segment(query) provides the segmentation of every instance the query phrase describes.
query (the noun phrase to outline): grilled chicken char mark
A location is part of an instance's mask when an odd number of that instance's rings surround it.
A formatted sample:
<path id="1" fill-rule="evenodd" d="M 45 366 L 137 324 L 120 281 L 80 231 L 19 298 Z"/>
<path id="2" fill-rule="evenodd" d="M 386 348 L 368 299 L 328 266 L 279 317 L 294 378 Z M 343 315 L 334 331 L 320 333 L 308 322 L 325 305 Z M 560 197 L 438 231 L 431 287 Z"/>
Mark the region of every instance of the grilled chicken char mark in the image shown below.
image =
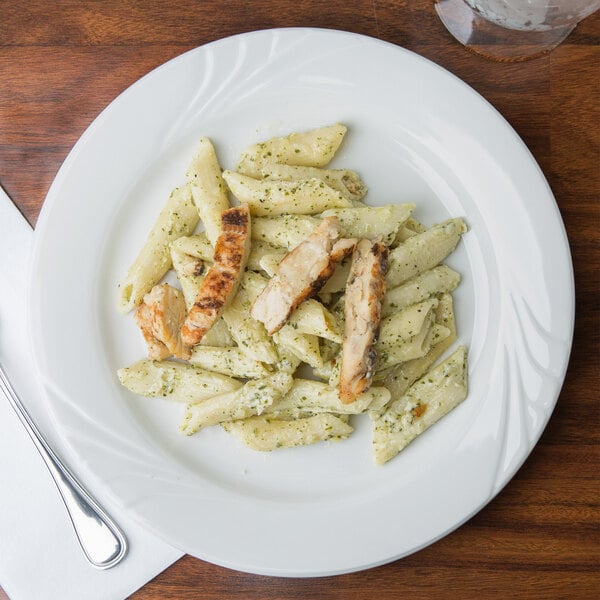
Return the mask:
<path id="1" fill-rule="evenodd" d="M 191 308 L 181 329 L 181 336 L 185 344 L 191 347 L 197 345 L 219 317 L 229 299 L 234 296 L 245 268 L 250 250 L 251 234 L 250 213 L 246 204 L 223 211 L 221 218 L 221 232 L 216 241 L 213 262 L 203 281 L 196 300 Z"/>
<path id="2" fill-rule="evenodd" d="M 299 304 L 317 293 L 333 273 L 336 264 L 351 253 L 357 240 L 340 239 L 340 226 L 337 217 L 328 217 L 302 242 L 287 254 L 280 263 L 277 270 L 251 308 L 251 316 L 265 325 L 267 332 L 271 335 L 278 331 L 287 321 L 292 313 Z"/>
<path id="3" fill-rule="evenodd" d="M 354 250 L 346 290 L 344 307 L 345 317 L 345 326 L 342 349 L 342 360 L 339 391 L 342 402 L 350 403 L 370 387 L 377 357 L 374 346 L 378 334 L 381 317 L 381 303 L 386 290 L 385 274 L 388 250 L 381 241 L 371 241 L 367 239 L 361 239 Z"/>
<path id="4" fill-rule="evenodd" d="M 155 360 L 162 360 L 172 355 L 178 358 L 185 359 L 190 358 L 190 350 L 181 339 L 180 330 L 182 324 L 186 317 L 186 309 L 184 297 L 180 291 L 167 284 L 155 285 L 152 290 L 144 296 L 143 302 L 137 310 L 135 316 L 136 321 L 141 330 L 147 345 L 149 358 Z"/>

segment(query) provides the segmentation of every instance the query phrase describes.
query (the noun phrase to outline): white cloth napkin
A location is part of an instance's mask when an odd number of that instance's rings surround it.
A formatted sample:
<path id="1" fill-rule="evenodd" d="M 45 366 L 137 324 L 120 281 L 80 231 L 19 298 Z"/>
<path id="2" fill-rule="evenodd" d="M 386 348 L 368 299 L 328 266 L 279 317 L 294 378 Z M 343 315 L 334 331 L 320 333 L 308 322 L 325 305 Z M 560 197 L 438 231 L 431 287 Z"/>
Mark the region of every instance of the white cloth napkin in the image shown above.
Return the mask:
<path id="1" fill-rule="evenodd" d="M 50 475 L 20 422 L 0 391 L 0 585 L 12 600 L 32 600 L 54 598 L 65 600 L 124 599 L 180 557 L 181 552 L 159 540 L 110 504 L 97 481 L 79 465 L 52 429 L 50 418 L 45 409 L 42 389 L 31 375 L 35 372 L 29 347 L 26 316 L 27 275 L 33 240 L 33 231 L 0 187 L 0 358 L 17 393 L 46 438 L 84 485 L 123 529 L 129 541 L 129 552 L 121 563 L 109 570 L 99 571 L 86 562 L 77 541 L 64 506 Z"/>

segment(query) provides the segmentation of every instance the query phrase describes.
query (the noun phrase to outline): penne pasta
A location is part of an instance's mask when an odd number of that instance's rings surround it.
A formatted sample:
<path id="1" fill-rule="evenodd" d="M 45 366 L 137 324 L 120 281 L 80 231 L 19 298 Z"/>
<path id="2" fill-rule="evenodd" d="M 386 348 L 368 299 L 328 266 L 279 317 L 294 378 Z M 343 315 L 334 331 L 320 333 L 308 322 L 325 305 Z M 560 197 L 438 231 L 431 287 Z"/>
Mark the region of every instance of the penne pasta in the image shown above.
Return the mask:
<path id="1" fill-rule="evenodd" d="M 141 360 L 128 367 L 119 369 L 117 374 L 121 384 L 135 394 L 148 397 L 160 397 L 176 402 L 195 403 L 219 394 L 232 391 L 240 388 L 242 384 L 235 379 L 219 374 L 207 371 L 193 365 L 172 361 L 163 361 Z"/>
<path id="2" fill-rule="evenodd" d="M 317 336 L 303 333 L 300 332 L 290 324 L 287 323 L 273 335 L 273 339 L 277 346 L 283 347 L 294 355 L 303 362 L 312 367 L 321 367 L 323 363 L 320 353 L 320 348 Z"/>
<path id="3" fill-rule="evenodd" d="M 252 239 L 256 241 L 261 241 L 266 242 L 278 247 L 283 247 L 291 250 L 297 246 L 312 233 L 320 225 L 320 220 L 314 217 L 307 215 L 284 215 L 273 217 L 254 217 L 252 224 Z"/>
<path id="4" fill-rule="evenodd" d="M 233 194 L 240 202 L 248 205 L 253 216 L 273 216 L 285 214 L 317 214 L 329 208 L 352 207 L 352 202 L 344 197 L 337 191 L 317 179 L 312 179 L 297 181 L 277 181 L 259 180 L 231 171 L 224 171 L 223 176 Z"/>
<path id="5" fill-rule="evenodd" d="M 213 145 L 208 138 L 202 137 L 186 173 L 186 178 L 191 189 L 194 202 L 210 243 L 214 246 L 221 230 L 221 213 L 230 208 L 226 185 L 222 179 L 221 170 Z"/>
<path id="6" fill-rule="evenodd" d="M 160 213 L 136 259 L 129 269 L 126 277 L 119 286 L 118 308 L 123 314 L 140 305 L 144 297 L 163 277 L 172 266 L 169 244 L 181 236 L 189 235 L 197 225 L 199 218 L 193 203 L 189 186 L 174 189 L 166 204 Z"/>
<path id="7" fill-rule="evenodd" d="M 337 317 L 319 302 L 313 299 L 309 299 L 302 302 L 292 314 L 288 323 L 292 328 L 302 333 L 311 335 L 330 340 L 337 343 L 342 343 L 342 332 Z"/>
<path id="8" fill-rule="evenodd" d="M 213 262 L 214 254 L 214 247 L 209 240 L 205 232 L 202 232 L 198 234 L 190 236 L 183 236 L 175 240 L 171 245 L 172 249 L 179 252 L 202 260 L 206 262 Z"/>
<path id="9" fill-rule="evenodd" d="M 232 377 L 248 379 L 254 379 L 268 376 L 272 370 L 262 363 L 253 359 L 236 347 L 224 347 L 199 345 L 194 348 L 190 357 L 189 362 L 206 370 L 223 374 Z"/>
<path id="10" fill-rule="evenodd" d="M 248 356 L 253 359 L 268 364 L 277 364 L 279 356 L 275 347 L 263 324 L 253 319 L 250 315 L 251 297 L 248 290 L 248 277 L 251 273 L 246 273 L 237 294 L 223 312 L 223 319 L 227 325 L 231 336 L 240 349 Z"/>
<path id="11" fill-rule="evenodd" d="M 460 347 L 446 360 L 432 369 L 424 376 L 413 384 L 401 398 L 397 400 L 379 417 L 374 420 L 373 437 L 374 456 L 377 464 L 382 464 L 390 460 L 416 438 L 464 400 L 467 394 L 467 366 L 466 351 L 464 347 Z"/>
<path id="12" fill-rule="evenodd" d="M 449 332 L 447 338 L 439 339 L 423 357 L 407 361 L 398 365 L 387 373 L 382 383 L 391 393 L 391 402 L 400 398 L 416 380 L 420 378 L 444 353 L 456 341 L 456 332 L 452 298 L 450 294 L 442 294 L 435 312 L 435 323 L 447 328 Z"/>
<path id="13" fill-rule="evenodd" d="M 249 381 L 237 390 L 210 397 L 198 403 L 189 405 L 186 409 L 180 428 L 181 432 L 187 435 L 192 435 L 202 428 L 227 421 L 232 421 L 262 414 L 265 410 L 284 395 L 293 386 L 293 378 L 288 373 L 280 372 L 264 378 Z"/>
<path id="14" fill-rule="evenodd" d="M 207 264 L 202 259 L 189 255 L 175 247 L 175 242 L 170 245 L 171 258 L 174 271 L 181 286 L 188 311 L 195 301 L 205 273 L 208 268 Z"/>
<path id="15" fill-rule="evenodd" d="M 320 216 L 324 218 L 336 215 L 341 225 L 344 237 L 366 238 L 370 240 L 380 240 L 389 246 L 396 237 L 398 230 L 415 209 L 415 204 L 399 204 L 379 207 L 343 208 L 335 208 L 324 211 Z"/>
<path id="16" fill-rule="evenodd" d="M 261 177 L 264 166 L 273 163 L 304 166 L 323 167 L 330 162 L 340 145 L 347 130 L 345 126 L 338 124 L 319 128 L 310 131 L 294 133 L 284 137 L 276 137 L 253 145 L 244 150 L 237 168 L 238 172 L 256 178 Z"/>
<path id="17" fill-rule="evenodd" d="M 318 179 L 339 192 L 346 198 L 354 203 L 359 201 L 365 196 L 367 189 L 363 182 L 355 171 L 344 169 L 324 169 L 313 167 L 286 165 L 277 163 L 270 163 L 262 169 L 262 179 L 292 181 L 311 179 Z"/>
<path id="18" fill-rule="evenodd" d="M 440 264 L 455 248 L 461 237 L 467 230 L 465 223 L 462 219 L 450 219 L 408 239 L 389 253 L 389 263 L 386 276 L 388 287 L 392 288 L 415 276 Z"/>
<path id="19" fill-rule="evenodd" d="M 460 275 L 455 271 L 445 265 L 441 265 L 422 273 L 407 281 L 403 284 L 393 289 L 388 289 L 383 299 L 382 308 L 382 316 L 386 317 L 409 306 L 420 302 L 432 296 L 453 291 L 458 285 L 460 281 Z"/>
<path id="20" fill-rule="evenodd" d="M 321 441 L 345 439 L 352 433 L 353 429 L 346 421 L 335 415 L 324 413 L 294 420 L 279 420 L 263 416 L 251 417 L 247 419 L 230 422 L 222 423 L 222 427 L 228 432 L 234 435 L 251 449 L 262 451 L 271 451 L 278 448 L 288 448 L 313 444 Z"/>
<path id="21" fill-rule="evenodd" d="M 353 402 L 345 404 L 341 401 L 338 389 L 319 381 L 297 378 L 288 392 L 277 402 L 265 409 L 265 414 L 271 414 L 280 418 L 298 418 L 312 414 L 321 413 L 348 414 L 359 414 L 365 412 L 369 409 L 376 409 L 386 404 L 390 398 L 390 393 L 386 388 L 374 386 L 362 394 Z"/>
<path id="22" fill-rule="evenodd" d="M 438 305 L 438 300 L 433 298 L 408 307 L 382 320 L 377 344 L 379 348 L 392 348 L 399 343 L 410 340 L 427 326 L 432 324 L 435 317 L 435 309 Z"/>

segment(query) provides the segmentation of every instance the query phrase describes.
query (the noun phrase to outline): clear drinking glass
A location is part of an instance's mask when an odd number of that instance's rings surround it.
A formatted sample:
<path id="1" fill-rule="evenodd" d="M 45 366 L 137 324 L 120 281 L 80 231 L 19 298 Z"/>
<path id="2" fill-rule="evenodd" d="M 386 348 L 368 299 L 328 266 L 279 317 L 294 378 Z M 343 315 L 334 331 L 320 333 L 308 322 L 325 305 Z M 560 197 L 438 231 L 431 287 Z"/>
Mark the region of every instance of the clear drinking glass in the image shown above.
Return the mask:
<path id="1" fill-rule="evenodd" d="M 479 54 L 501 61 L 516 61 L 529 59 L 551 51 L 567 37 L 579 22 L 600 8 L 600 0 L 435 0 L 435 8 L 443 23 L 453 36 L 467 48 Z"/>

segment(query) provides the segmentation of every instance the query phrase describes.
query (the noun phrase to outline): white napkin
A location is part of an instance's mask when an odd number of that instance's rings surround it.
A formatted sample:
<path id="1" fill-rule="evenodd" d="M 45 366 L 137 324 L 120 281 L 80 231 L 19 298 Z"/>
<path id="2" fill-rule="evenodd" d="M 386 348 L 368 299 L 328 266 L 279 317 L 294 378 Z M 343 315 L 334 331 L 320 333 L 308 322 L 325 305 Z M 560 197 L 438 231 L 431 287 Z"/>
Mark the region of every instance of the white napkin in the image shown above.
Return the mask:
<path id="1" fill-rule="evenodd" d="M 49 443 L 65 461 L 88 490 L 123 529 L 129 541 L 129 552 L 121 563 L 109 570 L 99 571 L 87 563 L 78 544 L 63 503 L 49 473 L 20 422 L 0 391 L 0 585 L 12 600 L 29 600 L 52 598 L 67 600 L 121 599 L 128 596 L 180 557 L 181 552 L 160 541 L 110 504 L 97 481 L 80 467 L 52 429 L 50 418 L 45 409 L 42 389 L 31 375 L 35 372 L 29 348 L 26 317 L 26 281 L 33 240 L 33 231 L 0 186 L 0 358 L 17 393 Z"/>

